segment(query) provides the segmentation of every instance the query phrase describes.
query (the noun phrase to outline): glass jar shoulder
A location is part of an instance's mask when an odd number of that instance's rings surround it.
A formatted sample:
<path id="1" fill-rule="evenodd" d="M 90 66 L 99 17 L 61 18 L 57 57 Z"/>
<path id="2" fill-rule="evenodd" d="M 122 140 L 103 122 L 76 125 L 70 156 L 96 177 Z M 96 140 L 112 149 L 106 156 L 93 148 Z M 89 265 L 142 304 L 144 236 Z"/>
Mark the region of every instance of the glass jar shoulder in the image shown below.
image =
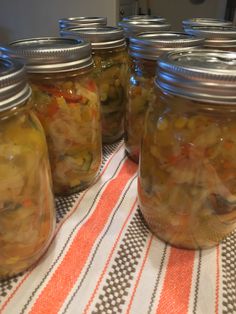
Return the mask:
<path id="1" fill-rule="evenodd" d="M 128 103 L 127 108 L 133 111 L 139 110 L 141 106 L 144 110 L 146 110 L 148 102 L 153 98 L 154 92 L 154 80 L 155 72 L 153 67 L 155 67 L 155 62 L 151 62 L 146 60 L 133 59 L 131 64 L 129 77 L 128 84 L 128 93 L 127 91 L 128 99 Z"/>
<path id="2" fill-rule="evenodd" d="M 127 75 L 128 71 L 128 56 L 126 48 L 120 48 L 116 50 L 104 50 L 100 51 L 96 50 L 93 52 L 94 66 L 94 76 L 97 81 L 98 85 L 100 85 L 99 82 L 102 79 L 104 83 L 109 83 L 109 81 L 115 78 L 118 79 L 123 88 L 126 86 Z"/>
<path id="3" fill-rule="evenodd" d="M 95 65 L 96 68 L 101 69 L 106 69 L 116 65 L 122 65 L 127 62 L 127 60 L 128 56 L 126 47 L 120 47 L 122 48 L 104 49 L 97 49 L 93 51 L 93 57 Z"/>
<path id="4" fill-rule="evenodd" d="M 164 94 L 158 89 L 155 93 L 155 97 L 148 111 L 148 121 L 145 129 L 147 133 L 153 134 L 152 138 L 155 138 L 155 132 L 161 137 L 164 133 L 168 133 L 174 138 L 179 139 L 179 142 L 183 142 L 184 140 L 189 141 L 194 144 L 199 142 L 198 138 L 202 136 L 205 137 L 204 141 L 207 146 L 208 134 L 205 134 L 207 129 L 215 127 L 214 131 L 214 139 L 219 141 L 223 137 L 220 137 L 219 128 L 222 132 L 228 130 L 229 126 L 225 125 L 225 120 L 230 121 L 230 125 L 233 127 L 236 122 L 236 111 L 233 106 L 228 110 L 230 105 L 205 103 L 204 102 L 185 99 L 181 97 Z M 231 136 L 230 133 L 225 132 L 225 135 Z M 213 137 L 210 138 L 213 142 Z M 173 144 L 171 141 L 169 145 Z"/>
<path id="5" fill-rule="evenodd" d="M 21 152 L 27 154 L 27 151 L 40 156 L 45 154 L 45 150 L 46 146 L 45 137 L 43 129 L 39 121 L 33 112 L 32 107 L 28 101 L 22 108 L 12 111 L 7 112 L 3 112 L 0 116 L 0 127 L 1 145 L 6 145 L 12 148 L 12 152 L 14 152 L 14 148 L 16 148 L 16 153 L 21 147 Z M 1 149 L 1 153 L 5 152 Z"/>

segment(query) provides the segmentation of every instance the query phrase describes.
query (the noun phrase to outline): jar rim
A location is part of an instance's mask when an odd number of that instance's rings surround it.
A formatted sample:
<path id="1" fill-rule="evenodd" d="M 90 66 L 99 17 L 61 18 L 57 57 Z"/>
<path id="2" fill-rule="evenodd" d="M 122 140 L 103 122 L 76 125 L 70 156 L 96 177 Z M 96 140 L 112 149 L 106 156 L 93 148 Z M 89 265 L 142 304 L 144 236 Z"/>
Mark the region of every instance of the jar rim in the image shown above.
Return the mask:
<path id="1" fill-rule="evenodd" d="M 163 16 L 147 15 L 131 15 L 133 16 L 128 16 L 123 18 L 122 21 L 126 22 L 126 21 L 130 22 L 128 21 L 142 21 L 155 22 L 159 22 L 166 23 L 167 22 L 166 18 L 162 17 Z"/>
<path id="2" fill-rule="evenodd" d="M 117 24 L 124 30 L 124 32 L 126 37 L 128 38 L 135 34 L 136 34 L 144 32 L 161 31 L 168 31 L 171 29 L 171 25 L 169 23 L 165 22 L 158 22 L 144 21 L 140 21 L 136 20 L 138 21 L 122 21 Z"/>
<path id="3" fill-rule="evenodd" d="M 93 50 L 100 49 L 109 49 L 114 48 L 121 47 L 126 45 L 125 40 L 124 33 L 122 29 L 123 28 L 108 26 L 102 26 L 100 27 L 75 27 L 69 28 L 60 32 L 60 34 L 63 38 L 65 37 L 76 38 L 74 39 L 82 38 L 82 39 L 90 42 Z"/>
<path id="4" fill-rule="evenodd" d="M 236 44 L 236 27 L 232 26 L 194 26 L 189 28 L 185 28 L 185 32 L 188 34 L 198 36 L 205 38 L 205 46 L 214 47 L 235 46 Z"/>
<path id="5" fill-rule="evenodd" d="M 215 103 L 236 104 L 236 53 L 232 52 L 226 52 L 218 50 L 213 50 L 193 49 L 195 50 L 183 51 L 173 51 L 162 55 L 157 62 L 157 69 L 155 81 L 160 88 L 170 93 L 184 97 L 207 102 Z"/>
<path id="6" fill-rule="evenodd" d="M 12 53 L 12 51 L 19 56 L 25 59 L 26 68 L 29 73 L 49 73 L 60 72 L 73 71 L 85 68 L 91 66 L 93 63 L 91 52 L 91 47 L 90 43 L 84 40 L 79 38 L 75 39 L 70 38 L 50 37 L 40 37 L 38 38 L 34 38 L 24 39 L 12 42 L 9 46 Z"/>
<path id="7" fill-rule="evenodd" d="M 60 29 L 63 29 L 71 27 L 84 27 L 96 25 L 96 26 L 103 25 L 103 26 L 107 25 L 107 17 L 86 16 L 85 16 L 81 16 L 77 17 L 73 17 L 63 18 L 59 19 L 59 23 Z"/>
<path id="8" fill-rule="evenodd" d="M 188 28 L 194 26 L 211 26 L 209 25 L 216 26 L 231 26 L 234 24 L 230 21 L 224 20 L 224 19 L 206 18 L 192 18 L 190 19 L 186 19 L 182 21 L 182 24 L 183 28 L 188 27 Z"/>
<path id="9" fill-rule="evenodd" d="M 203 38 L 191 35 L 181 32 L 174 32 L 169 31 L 165 32 L 155 32 L 141 33 L 135 36 L 131 36 L 129 40 L 130 41 L 129 46 L 129 54 L 134 57 L 146 59 L 151 60 L 155 60 L 164 52 L 176 49 L 192 48 L 201 46 L 204 42 Z"/>
<path id="10" fill-rule="evenodd" d="M 20 105 L 26 101 L 31 95 L 31 89 L 27 81 L 26 77 L 26 73 L 25 66 L 19 60 L 13 59 L 3 53 L 0 57 L 0 113 L 6 110 L 11 109 Z"/>

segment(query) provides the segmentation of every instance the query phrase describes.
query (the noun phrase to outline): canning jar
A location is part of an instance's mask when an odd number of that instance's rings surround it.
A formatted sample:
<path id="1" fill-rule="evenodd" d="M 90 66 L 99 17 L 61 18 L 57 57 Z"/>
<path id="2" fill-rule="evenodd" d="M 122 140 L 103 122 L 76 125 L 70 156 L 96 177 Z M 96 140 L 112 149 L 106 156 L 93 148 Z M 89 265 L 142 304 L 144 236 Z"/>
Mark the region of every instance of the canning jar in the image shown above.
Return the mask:
<path id="1" fill-rule="evenodd" d="M 41 125 L 39 121 L 32 111 L 28 101 L 31 91 L 26 79 L 26 74 L 23 65 L 17 61 L 3 55 L 1 55 L 0 60 L 0 241 L 1 245 L 0 256 L 0 280 L 18 273 L 28 268 L 37 261 L 47 248 L 53 235 L 55 223 L 55 213 L 51 182 L 51 177 L 45 136 Z"/>
<path id="2" fill-rule="evenodd" d="M 138 163 L 141 140 L 143 132 L 145 115 L 148 104 L 153 96 L 154 88 L 154 78 L 156 70 L 156 61 L 163 52 L 175 49 L 188 49 L 202 46 L 204 40 L 202 38 L 184 34 L 184 33 L 164 32 L 162 33 L 147 33 L 139 35 L 130 38 L 129 53 L 131 60 L 131 68 L 127 94 L 127 102 L 125 114 L 125 141 L 126 151 L 129 157 L 136 162 Z"/>
<path id="3" fill-rule="evenodd" d="M 182 26 L 184 30 L 192 27 L 195 26 L 202 26 L 206 27 L 211 26 L 231 26 L 234 24 L 230 21 L 224 20 L 223 19 L 207 18 L 190 18 L 192 19 L 187 19 L 182 21 Z"/>
<path id="4" fill-rule="evenodd" d="M 61 32 L 62 36 L 78 38 L 79 37 L 83 38 L 91 42 L 94 61 L 94 77 L 97 83 L 99 91 L 101 104 L 102 130 L 102 137 L 103 143 L 113 143 L 122 137 L 124 132 L 124 114 L 126 98 L 126 89 L 128 65 L 128 57 L 124 35 L 122 29 L 111 27 L 101 27 L 97 28 L 79 28 L 69 29 Z"/>
<path id="5" fill-rule="evenodd" d="M 191 51 L 173 52 L 168 53 L 159 58 L 156 81 L 157 96 L 147 111 L 143 141 L 142 140 L 138 193 L 142 213 L 150 228 L 159 238 L 175 246 L 190 249 L 206 248 L 216 245 L 231 232 L 236 228 L 236 89 L 236 53 L 196 49 Z"/>
<path id="6" fill-rule="evenodd" d="M 216 49 L 228 51 L 236 51 L 236 27 L 232 26 L 194 26 L 189 28 L 185 27 L 185 32 L 192 35 L 199 36 L 205 38 L 204 47 L 208 49 Z"/>
<path id="7" fill-rule="evenodd" d="M 63 18 L 59 20 L 59 26 L 60 30 L 61 30 L 73 27 L 91 27 L 106 26 L 107 24 L 107 18 L 105 17 L 89 17 L 91 16 L 86 17 L 80 16 L 82 17 L 75 17 Z"/>
<path id="8" fill-rule="evenodd" d="M 94 80 L 91 75 L 93 67 L 90 44 L 82 40 L 55 38 L 38 38 L 22 40 L 12 43 L 11 45 L 19 55 L 26 59 L 26 68 L 28 72 L 33 92 L 32 99 L 36 113 L 44 128 L 47 140 L 52 171 L 54 191 L 57 195 L 64 195 L 73 193 L 84 189 L 94 182 L 97 177 L 101 161 L 101 140 L 100 105 L 97 88 Z"/>
<path id="9" fill-rule="evenodd" d="M 125 37 L 128 45 L 129 43 L 129 38 L 136 35 L 140 33 L 149 32 L 155 32 L 166 31 L 170 30 L 171 26 L 170 24 L 169 24 L 165 21 L 160 21 L 144 20 L 140 20 L 136 19 L 138 20 L 130 20 L 126 21 L 126 20 L 119 22 L 118 24 L 124 31 Z"/>

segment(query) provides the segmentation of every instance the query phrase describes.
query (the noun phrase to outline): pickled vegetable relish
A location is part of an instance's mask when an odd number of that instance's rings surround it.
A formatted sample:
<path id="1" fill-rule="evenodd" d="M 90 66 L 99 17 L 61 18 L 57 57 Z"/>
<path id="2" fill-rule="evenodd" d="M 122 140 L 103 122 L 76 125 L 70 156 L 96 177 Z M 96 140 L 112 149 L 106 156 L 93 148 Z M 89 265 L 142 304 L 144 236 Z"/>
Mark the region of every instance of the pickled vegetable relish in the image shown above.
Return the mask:
<path id="1" fill-rule="evenodd" d="M 154 78 L 156 74 L 156 62 L 160 56 L 164 51 L 179 50 L 179 49 L 188 50 L 192 48 L 200 47 L 204 42 L 203 38 L 198 37 L 176 32 L 149 32 L 130 37 L 129 52 L 131 61 L 130 74 L 127 90 L 127 101 L 125 113 L 125 141 L 126 151 L 129 157 L 137 163 L 139 160 L 140 147 L 144 125 L 144 121 L 146 110 L 150 101 L 152 100 L 154 92 Z"/>
<path id="2" fill-rule="evenodd" d="M 0 189 L 0 242 L 1 246 L 0 257 L 0 278 L 4 278 L 18 273 L 35 263 L 48 246 L 54 230 L 54 204 L 52 195 L 50 171 L 46 143 L 43 130 L 38 120 L 32 112 L 22 110 L 12 115 L 12 112 L 0 114 L 0 176 L 1 180 Z"/>
<path id="3" fill-rule="evenodd" d="M 93 55 L 94 59 L 95 72 L 94 70 L 95 79 L 97 83 L 100 95 L 102 120 L 102 138 L 104 143 L 112 143 L 121 138 L 124 132 L 124 115 L 126 99 L 126 89 L 128 65 L 128 57 L 125 47 L 122 48 L 118 48 L 112 51 L 105 51 L 107 50 L 100 51 L 96 50 Z"/>
<path id="4" fill-rule="evenodd" d="M 133 58 L 132 73 L 129 80 L 127 101 L 125 113 L 125 144 L 126 150 L 129 156 L 133 161 L 138 162 L 139 158 L 140 144 L 143 132 L 144 123 L 144 119 L 149 102 L 153 99 L 154 95 L 154 87 L 153 80 L 155 73 L 155 61 L 140 59 L 142 60 L 134 60 Z"/>
<path id="5" fill-rule="evenodd" d="M 45 130 L 47 140 L 52 171 L 54 190 L 56 194 L 69 194 L 84 189 L 96 179 L 99 169 L 101 161 L 101 137 L 100 114 L 100 106 L 96 84 L 88 75 L 80 77 L 65 74 L 63 78 L 56 77 L 49 79 L 44 79 L 38 74 L 32 76 L 33 101 L 36 112 Z"/>
<path id="6" fill-rule="evenodd" d="M 154 89 L 153 78 L 155 74 L 155 61 L 140 59 L 142 60 L 133 60 L 133 68 L 137 68 L 133 70 L 129 80 L 128 89 L 128 94 L 125 115 L 125 140 L 126 150 L 130 158 L 134 161 L 138 163 L 139 159 L 140 145 L 143 132 L 144 124 L 144 120 L 147 108 L 149 103 L 154 96 Z"/>
<path id="7" fill-rule="evenodd" d="M 126 98 L 126 85 L 128 66 L 128 58 L 124 34 L 121 28 L 107 26 L 105 27 L 96 27 L 84 28 L 80 27 L 70 28 L 66 30 L 62 30 L 60 33 L 62 37 L 66 37 L 78 39 L 82 38 L 91 43 L 93 59 L 94 59 L 94 76 L 99 90 L 101 105 L 102 129 L 102 137 L 103 143 L 112 143 L 120 139 L 124 133 L 124 114 Z"/>
<path id="8" fill-rule="evenodd" d="M 236 182 L 235 178 L 236 168 L 236 135 L 236 110 L 223 104 L 208 104 L 163 94 L 158 96 L 157 100 L 149 109 L 147 114 L 143 141 L 141 151 L 140 175 L 138 187 L 139 199 L 142 212 L 152 231 L 160 238 L 176 246 L 193 249 L 210 247 L 218 243 L 236 228 Z"/>

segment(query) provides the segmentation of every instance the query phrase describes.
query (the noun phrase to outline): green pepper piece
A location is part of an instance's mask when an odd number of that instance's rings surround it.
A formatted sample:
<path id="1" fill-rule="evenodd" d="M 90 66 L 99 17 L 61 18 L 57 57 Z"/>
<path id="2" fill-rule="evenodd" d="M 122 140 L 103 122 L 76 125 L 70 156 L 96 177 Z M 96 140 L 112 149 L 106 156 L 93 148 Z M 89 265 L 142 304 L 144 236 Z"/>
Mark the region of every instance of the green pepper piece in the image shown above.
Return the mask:
<path id="1" fill-rule="evenodd" d="M 92 152 L 85 151 L 87 152 L 83 152 L 82 155 L 83 160 L 83 164 L 81 168 L 81 170 L 86 171 L 88 171 L 90 169 L 93 158 L 92 154 L 90 153 Z"/>

